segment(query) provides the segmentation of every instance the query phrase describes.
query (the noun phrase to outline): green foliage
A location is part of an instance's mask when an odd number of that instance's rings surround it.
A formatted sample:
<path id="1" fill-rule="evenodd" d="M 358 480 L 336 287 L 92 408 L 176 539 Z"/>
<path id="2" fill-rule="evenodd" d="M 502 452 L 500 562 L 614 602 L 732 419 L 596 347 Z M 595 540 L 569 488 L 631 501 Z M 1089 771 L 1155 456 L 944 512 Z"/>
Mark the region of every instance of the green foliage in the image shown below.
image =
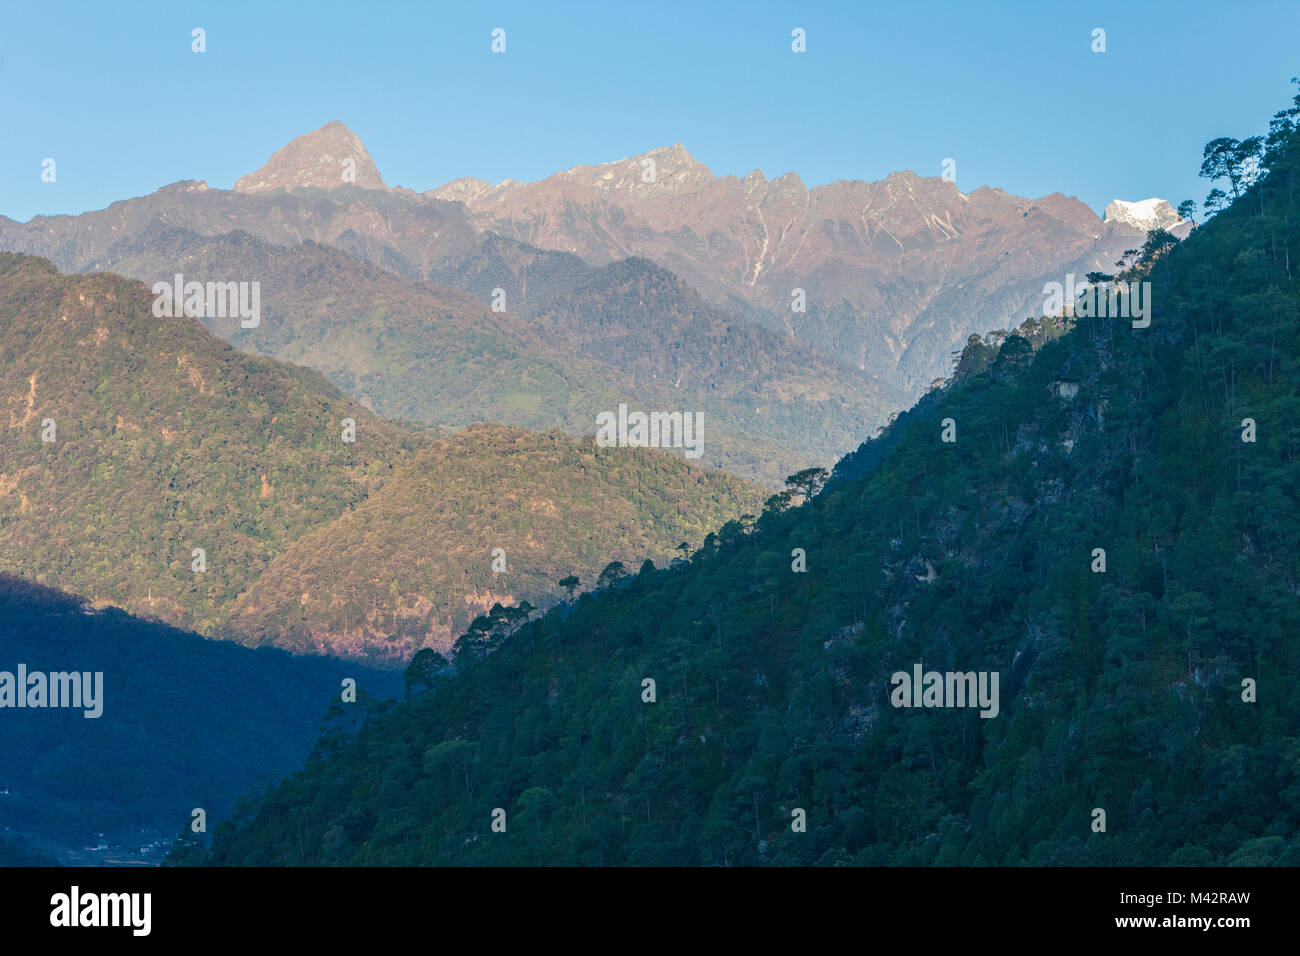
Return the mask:
<path id="1" fill-rule="evenodd" d="M 445 671 L 449 665 L 446 659 L 440 654 L 431 648 L 426 647 L 416 651 L 404 673 L 404 679 L 409 699 L 411 687 L 422 684 L 426 689 L 431 689 L 438 675 Z"/>
<path id="2" fill-rule="evenodd" d="M 612 561 L 601 572 L 597 580 L 596 586 L 597 590 L 603 590 L 615 584 L 620 580 L 625 577 L 627 573 L 623 564 L 621 561 Z"/>
<path id="3" fill-rule="evenodd" d="M 6 397 L 6 432 L 0 453 L 0 569 L 84 595 L 95 604 L 112 604 L 209 634 L 220 631 L 233 600 L 294 540 L 310 529 L 329 524 L 366 498 L 404 457 L 428 438 L 379 420 L 312 372 L 241 354 L 208 334 L 193 319 L 157 319 L 151 315 L 152 297 L 143 285 L 105 274 L 64 278 L 41 259 L 0 253 L 0 392 Z M 355 419 L 360 439 L 353 445 L 340 441 L 343 418 Z M 206 574 L 191 571 L 194 547 L 206 551 Z M 55 421 L 57 441 L 42 442 L 42 421 Z"/>
<path id="4" fill-rule="evenodd" d="M 402 658 L 426 643 L 446 652 L 474 618 L 497 602 L 508 605 L 526 600 L 544 608 L 556 600 L 555 581 L 571 568 L 592 581 L 611 558 L 623 565 L 651 556 L 665 560 L 682 537 L 697 541 L 712 527 L 757 502 L 757 489 L 725 473 L 694 468 L 670 453 L 650 449 L 602 448 L 557 434 L 540 435 L 512 427 L 477 425 L 424 447 L 374 494 L 325 527 L 306 531 L 241 595 L 230 612 L 232 630 L 294 649 Z M 492 569 L 493 548 L 506 550 L 506 571 Z"/>
<path id="5" fill-rule="evenodd" d="M 191 318 L 155 319 L 147 288 L 110 274 L 64 277 L 41 259 L 0 253 L 0 393 L 6 397 L 6 437 L 0 444 L 0 569 L 209 635 L 394 663 L 427 643 L 445 649 L 474 614 L 497 600 L 551 602 L 556 572 L 573 569 L 592 577 L 612 556 L 627 561 L 666 555 L 684 537 L 692 540 L 758 501 L 757 489 L 727 474 L 691 467 L 682 457 L 650 449 L 599 448 L 575 439 L 498 426 L 476 426 L 451 434 L 384 421 L 313 372 L 235 351 Z M 489 556 L 493 547 L 506 548 L 520 572 L 493 576 Z M 56 422 L 56 442 L 40 440 L 46 418 Z M 191 569 L 194 548 L 205 550 L 206 572 Z M 345 419 L 356 421 L 356 442 L 342 441 Z"/>
<path id="6" fill-rule="evenodd" d="M 829 475 L 826 469 L 815 467 L 801 470 L 787 477 L 785 481 L 788 491 L 799 496 L 804 501 L 809 501 L 817 495 L 828 479 Z"/>
<path id="7" fill-rule="evenodd" d="M 173 843 L 161 865 L 166 866 L 190 866 L 202 864 L 205 854 L 203 835 L 192 832 L 191 827 L 185 826 Z"/>

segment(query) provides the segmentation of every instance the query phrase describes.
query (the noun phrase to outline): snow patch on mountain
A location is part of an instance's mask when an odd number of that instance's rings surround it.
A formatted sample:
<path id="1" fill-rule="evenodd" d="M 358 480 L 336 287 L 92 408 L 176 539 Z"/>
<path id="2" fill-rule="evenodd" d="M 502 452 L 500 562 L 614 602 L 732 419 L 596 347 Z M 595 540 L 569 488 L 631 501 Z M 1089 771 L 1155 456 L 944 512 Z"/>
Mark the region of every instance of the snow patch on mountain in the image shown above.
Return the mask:
<path id="1" fill-rule="evenodd" d="M 1146 231 L 1154 229 L 1169 229 L 1180 224 L 1184 221 L 1168 201 L 1158 198 L 1150 198 L 1133 202 L 1116 199 L 1106 206 L 1104 213 L 1104 222 L 1121 222 Z"/>

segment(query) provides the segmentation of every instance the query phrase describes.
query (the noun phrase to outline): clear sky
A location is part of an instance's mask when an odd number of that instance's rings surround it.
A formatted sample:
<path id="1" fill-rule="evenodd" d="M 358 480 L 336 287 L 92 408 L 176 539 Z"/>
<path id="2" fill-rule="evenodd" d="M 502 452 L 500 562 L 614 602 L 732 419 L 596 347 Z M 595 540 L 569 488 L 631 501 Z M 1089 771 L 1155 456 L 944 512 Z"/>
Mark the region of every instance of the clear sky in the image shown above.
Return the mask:
<path id="1" fill-rule="evenodd" d="M 578 164 L 609 161 L 679 141 L 717 175 L 797 172 L 808 186 L 840 179 L 878 179 L 902 167 L 937 176 L 944 158 L 956 159 L 957 186 L 967 192 L 987 183 L 1028 197 L 1063 191 L 1100 211 L 1111 198 L 1203 199 L 1210 185 L 1196 176 L 1203 143 L 1216 136 L 1260 133 L 1292 94 L 1289 78 L 1300 73 L 1300 4 L 1297 0 L 1072 2 L 707 2 L 369 2 L 71 3 L 30 1 L 6 3 L 0 34 L 0 212 L 21 221 L 38 214 L 83 212 L 187 178 L 226 188 L 292 138 L 337 118 L 361 135 L 387 183 L 425 191 L 456 177 L 532 180 Z M 193 27 L 206 29 L 207 53 L 191 52 Z M 506 53 L 491 53 L 491 30 L 506 29 Z M 791 52 L 791 30 L 806 30 L 807 53 Z M 1093 28 L 1106 29 L 1106 53 L 1091 52 Z M 41 182 L 42 160 L 56 160 L 56 182 Z"/>

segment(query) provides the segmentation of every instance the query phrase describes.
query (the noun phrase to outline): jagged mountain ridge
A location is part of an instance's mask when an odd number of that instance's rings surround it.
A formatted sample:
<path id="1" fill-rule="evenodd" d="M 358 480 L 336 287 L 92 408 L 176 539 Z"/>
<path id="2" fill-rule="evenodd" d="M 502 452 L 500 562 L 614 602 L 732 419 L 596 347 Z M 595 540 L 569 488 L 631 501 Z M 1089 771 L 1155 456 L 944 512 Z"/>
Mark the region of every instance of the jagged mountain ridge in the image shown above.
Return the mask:
<path id="1" fill-rule="evenodd" d="M 81 217 L 73 229 L 65 216 L 20 225 L 0 219 L 0 245 L 49 257 L 65 269 L 95 269 L 112 243 L 145 227 L 152 218 L 209 236 L 239 228 L 275 243 L 322 242 L 407 277 L 430 280 L 485 296 L 496 288 L 508 289 L 510 311 L 529 319 L 537 290 L 563 289 L 570 267 L 563 258 L 527 252 L 530 247 L 575 255 L 595 266 L 638 255 L 685 279 L 708 303 L 790 336 L 836 363 L 865 372 L 883 389 L 913 396 L 948 369 L 949 356 L 970 334 L 1017 323 L 1041 310 L 1043 283 L 1110 268 L 1123 250 L 1140 244 L 1141 232 L 1123 223 L 1104 224 L 1082 204 L 1058 194 L 1030 201 L 985 186 L 966 195 L 946 180 L 896 172 L 881 182 L 842 181 L 808 189 L 793 172 L 769 181 L 759 170 L 742 177 L 715 177 L 679 144 L 613 163 L 576 167 L 535 183 L 458 180 L 420 195 L 406 189 L 383 190 L 379 173 L 351 184 L 315 171 L 343 149 L 326 141 L 352 137 L 341 124 L 331 124 L 284 147 L 285 156 L 250 179 L 271 207 L 243 207 L 202 183 L 185 183 Z M 475 253 L 500 244 L 495 233 L 524 244 L 483 263 Z M 807 312 L 791 311 L 792 289 L 806 291 Z M 648 160 L 654 162 L 654 179 L 644 182 Z M 281 189 L 294 189 L 295 203 Z"/>
<path id="2" fill-rule="evenodd" d="M 830 356 L 877 373 L 894 372 L 913 393 L 942 371 L 948 348 L 959 347 L 969 333 L 1007 327 L 1039 312 L 1044 281 L 1110 268 L 1123 250 L 1139 243 L 1144 232 L 1122 222 L 1104 223 L 1080 201 L 1056 194 L 1030 200 L 986 186 L 964 194 L 949 180 L 900 171 L 879 182 L 843 181 L 807 188 L 794 172 L 769 180 L 759 169 L 743 177 L 716 177 L 679 144 L 616 162 L 567 170 L 533 183 L 458 180 L 424 195 L 463 202 L 478 226 L 543 248 L 569 251 L 596 263 L 643 255 L 684 278 L 712 304 L 756 314 Z M 810 300 L 807 314 L 791 311 L 791 292 L 802 287 Z M 653 182 L 642 178 L 653 167 Z"/>

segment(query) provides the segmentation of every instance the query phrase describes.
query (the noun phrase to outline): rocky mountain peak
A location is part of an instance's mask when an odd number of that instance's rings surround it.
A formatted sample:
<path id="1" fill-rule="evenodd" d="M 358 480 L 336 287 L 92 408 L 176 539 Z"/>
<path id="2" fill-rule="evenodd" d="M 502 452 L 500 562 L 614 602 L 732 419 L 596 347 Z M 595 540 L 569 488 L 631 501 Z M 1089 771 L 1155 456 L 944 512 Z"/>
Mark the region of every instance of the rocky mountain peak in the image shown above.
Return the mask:
<path id="1" fill-rule="evenodd" d="M 693 157 L 680 142 L 666 147 L 658 147 L 636 158 L 653 157 L 659 165 L 669 168 L 673 172 L 703 172 L 709 175 L 709 169 Z"/>
<path id="2" fill-rule="evenodd" d="M 308 187 L 331 188 L 352 185 L 373 189 L 386 189 L 385 184 L 371 157 L 359 137 L 341 122 L 334 121 L 312 132 L 298 136 L 272 155 L 264 166 L 236 181 L 233 189 L 238 192 L 251 192 Z"/>

